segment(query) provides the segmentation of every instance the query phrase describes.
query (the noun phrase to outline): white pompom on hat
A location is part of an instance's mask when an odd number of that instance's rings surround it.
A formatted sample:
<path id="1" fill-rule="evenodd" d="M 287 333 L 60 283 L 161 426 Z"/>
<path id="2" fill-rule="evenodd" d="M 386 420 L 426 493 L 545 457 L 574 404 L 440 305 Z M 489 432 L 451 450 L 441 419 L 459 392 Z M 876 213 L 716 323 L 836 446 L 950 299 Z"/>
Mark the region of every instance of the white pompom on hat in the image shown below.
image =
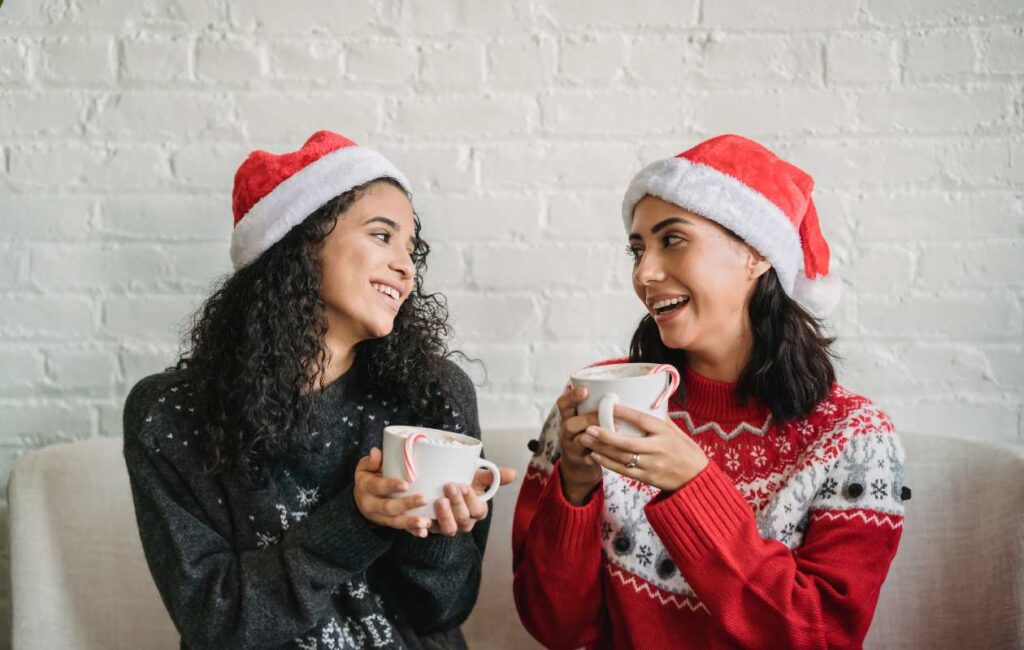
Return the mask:
<path id="1" fill-rule="evenodd" d="M 639 172 L 630 183 L 622 203 L 622 217 L 628 234 L 631 229 L 635 205 L 646 195 L 655 196 L 718 223 L 734 233 L 761 253 L 772 265 L 786 293 L 819 318 L 827 317 L 838 304 L 842 291 L 841 281 L 830 273 L 830 249 L 820 229 L 817 212 L 811 196 L 814 184 L 812 177 L 756 142 L 737 135 L 721 135 L 703 142 L 675 157 L 652 163 Z"/>

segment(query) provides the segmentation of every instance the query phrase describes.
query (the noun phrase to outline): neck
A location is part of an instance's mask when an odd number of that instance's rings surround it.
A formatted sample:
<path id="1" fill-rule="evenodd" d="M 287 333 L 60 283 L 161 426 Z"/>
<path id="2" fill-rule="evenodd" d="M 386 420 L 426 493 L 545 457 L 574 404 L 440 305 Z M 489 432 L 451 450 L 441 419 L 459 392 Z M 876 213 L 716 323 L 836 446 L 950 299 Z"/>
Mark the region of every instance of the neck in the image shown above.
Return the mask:
<path id="1" fill-rule="evenodd" d="M 346 333 L 338 332 L 339 328 L 331 327 L 330 325 L 324 339 L 324 344 L 327 350 L 327 360 L 321 374 L 322 385 L 328 385 L 337 379 L 351 368 L 355 359 L 355 348 L 358 341 Z"/>
<path id="2" fill-rule="evenodd" d="M 735 383 L 712 379 L 701 375 L 688 365 L 683 378 L 685 386 L 685 402 L 681 407 L 700 420 L 710 420 L 727 423 L 733 423 L 743 421 L 761 425 L 770 412 L 758 399 L 750 399 L 745 402 L 740 401 Z"/>
<path id="3" fill-rule="evenodd" d="M 323 385 L 327 385 L 333 382 L 350 369 L 354 362 L 355 355 L 354 348 L 350 348 L 343 356 L 335 356 L 335 352 L 329 352 L 328 362 L 322 373 Z"/>
<path id="4" fill-rule="evenodd" d="M 687 365 L 696 373 L 706 378 L 729 383 L 735 383 L 743 372 L 752 351 L 753 339 L 749 327 L 744 326 L 734 335 L 723 337 L 724 343 L 703 349 L 686 349 Z"/>

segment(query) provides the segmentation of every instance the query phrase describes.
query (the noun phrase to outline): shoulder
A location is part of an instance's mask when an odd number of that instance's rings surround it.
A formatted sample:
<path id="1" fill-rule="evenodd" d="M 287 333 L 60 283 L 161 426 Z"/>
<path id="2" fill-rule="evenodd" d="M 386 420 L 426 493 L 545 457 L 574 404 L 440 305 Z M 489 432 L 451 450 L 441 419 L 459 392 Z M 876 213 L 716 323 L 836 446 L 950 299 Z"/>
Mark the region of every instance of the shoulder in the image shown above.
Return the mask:
<path id="1" fill-rule="evenodd" d="M 837 383 L 833 387 L 828 396 L 816 405 L 808 419 L 813 420 L 820 427 L 826 427 L 832 430 L 843 433 L 848 437 L 867 435 L 879 435 L 895 437 L 895 430 L 891 418 L 883 409 L 866 397 L 849 391 Z"/>
<path id="2" fill-rule="evenodd" d="M 818 402 L 806 418 L 783 425 L 795 432 L 809 462 L 831 466 L 854 453 L 870 448 L 881 450 L 901 463 L 904 457 L 903 448 L 888 414 L 868 398 L 851 392 L 836 383 L 825 398 Z"/>
<path id="3" fill-rule="evenodd" d="M 473 381 L 465 370 L 450 360 L 446 359 L 441 371 L 447 395 L 444 396 L 443 410 L 438 413 L 437 420 L 428 424 L 433 427 L 465 434 L 477 438 L 481 437 L 476 393 Z"/>
<path id="4" fill-rule="evenodd" d="M 472 380 L 464 369 L 450 359 L 443 360 L 443 370 L 448 386 L 447 386 L 456 402 L 462 404 L 471 403 L 475 405 L 476 401 L 476 393 L 474 384 Z"/>
<path id="5" fill-rule="evenodd" d="M 159 443 L 154 438 L 157 429 L 173 434 L 172 429 L 181 429 L 191 413 L 189 402 L 191 391 L 183 372 L 176 370 L 168 370 L 163 372 L 147 376 L 136 383 L 129 392 L 124 405 L 123 418 L 123 429 L 126 442 L 141 442 L 149 446 Z"/>
<path id="6" fill-rule="evenodd" d="M 849 391 L 837 384 L 833 388 L 829 396 L 817 405 L 805 422 L 809 425 L 817 439 L 815 447 L 833 461 L 833 466 L 844 467 L 872 464 L 878 469 L 902 474 L 905 458 L 904 449 L 890 417 L 883 409 L 865 397 Z"/>

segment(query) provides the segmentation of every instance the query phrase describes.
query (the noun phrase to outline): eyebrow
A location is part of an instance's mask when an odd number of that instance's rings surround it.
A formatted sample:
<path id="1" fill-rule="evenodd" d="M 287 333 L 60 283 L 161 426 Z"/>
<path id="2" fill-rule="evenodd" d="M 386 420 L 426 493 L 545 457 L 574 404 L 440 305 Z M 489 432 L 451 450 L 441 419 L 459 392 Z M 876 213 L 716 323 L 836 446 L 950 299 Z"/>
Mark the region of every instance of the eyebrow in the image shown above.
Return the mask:
<path id="1" fill-rule="evenodd" d="M 367 225 L 371 223 L 378 222 L 382 223 L 389 226 L 397 231 L 401 231 L 401 228 L 397 222 L 389 218 L 382 216 L 375 216 L 368 219 L 364 222 L 364 225 Z"/>
<path id="2" fill-rule="evenodd" d="M 693 222 L 681 217 L 670 217 L 659 222 L 652 227 L 651 234 L 656 234 L 661 230 L 669 226 L 677 223 L 690 226 L 694 225 Z M 640 239 L 642 238 L 639 234 L 634 232 L 629 235 L 629 240 Z"/>

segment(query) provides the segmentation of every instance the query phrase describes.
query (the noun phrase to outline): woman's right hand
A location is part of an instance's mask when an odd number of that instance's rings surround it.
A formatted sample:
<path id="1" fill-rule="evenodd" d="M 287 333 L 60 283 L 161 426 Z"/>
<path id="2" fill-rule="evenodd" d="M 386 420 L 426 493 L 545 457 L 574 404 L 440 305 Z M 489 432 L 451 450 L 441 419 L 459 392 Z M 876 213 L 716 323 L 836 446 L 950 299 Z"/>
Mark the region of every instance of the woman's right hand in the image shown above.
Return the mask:
<path id="1" fill-rule="evenodd" d="M 563 492 L 567 500 L 574 505 L 581 505 L 586 502 L 590 494 L 602 479 L 602 467 L 589 458 L 590 450 L 580 445 L 576 439 L 589 426 L 599 424 L 597 411 L 583 415 L 577 415 L 577 407 L 586 397 L 588 390 L 584 387 L 577 387 L 562 394 L 556 402 L 561 418 L 560 441 L 561 458 L 560 465 Z"/>
<path id="2" fill-rule="evenodd" d="M 384 477 L 381 473 L 382 452 L 375 446 L 368 455 L 360 459 L 355 469 L 354 496 L 358 510 L 368 520 L 379 525 L 407 531 L 417 537 L 426 537 L 432 519 L 404 514 L 409 510 L 426 504 L 426 498 L 418 494 L 401 497 L 392 496 L 409 489 L 408 483 L 402 479 Z"/>

